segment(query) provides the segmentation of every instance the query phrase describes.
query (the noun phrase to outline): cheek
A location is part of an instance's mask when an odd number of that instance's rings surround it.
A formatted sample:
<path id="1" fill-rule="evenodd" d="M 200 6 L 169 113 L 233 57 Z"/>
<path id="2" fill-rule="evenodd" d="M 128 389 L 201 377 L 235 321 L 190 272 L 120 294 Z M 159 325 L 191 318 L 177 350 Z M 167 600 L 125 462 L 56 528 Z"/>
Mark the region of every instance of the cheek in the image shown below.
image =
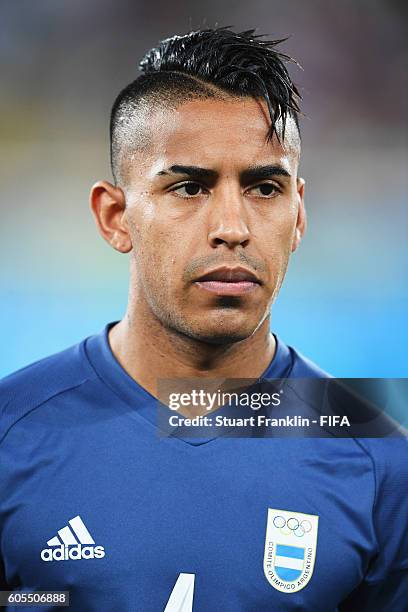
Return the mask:
<path id="1" fill-rule="evenodd" d="M 254 229 L 253 236 L 254 241 L 267 258 L 271 256 L 276 257 L 280 255 L 285 255 L 290 249 L 296 224 L 297 212 L 296 208 L 287 203 L 287 205 L 269 215 L 263 219 L 259 219 Z"/>
<path id="2" fill-rule="evenodd" d="M 271 293 L 275 294 L 277 286 L 280 286 L 286 271 L 291 252 L 291 249 L 297 214 L 295 210 L 289 209 L 290 203 L 288 202 L 286 206 L 281 209 L 273 211 L 273 213 L 264 217 L 261 222 L 257 223 L 253 233 L 253 243 L 256 253 L 265 264 L 267 269 L 268 286 Z"/>
<path id="3" fill-rule="evenodd" d="M 129 226 L 133 248 L 133 255 L 136 266 L 137 272 L 149 286 L 156 288 L 156 292 L 164 293 L 174 275 L 176 263 L 180 258 L 181 252 L 182 240 L 171 233 L 165 220 L 159 220 L 144 207 L 143 214 L 133 214 L 129 222 Z"/>

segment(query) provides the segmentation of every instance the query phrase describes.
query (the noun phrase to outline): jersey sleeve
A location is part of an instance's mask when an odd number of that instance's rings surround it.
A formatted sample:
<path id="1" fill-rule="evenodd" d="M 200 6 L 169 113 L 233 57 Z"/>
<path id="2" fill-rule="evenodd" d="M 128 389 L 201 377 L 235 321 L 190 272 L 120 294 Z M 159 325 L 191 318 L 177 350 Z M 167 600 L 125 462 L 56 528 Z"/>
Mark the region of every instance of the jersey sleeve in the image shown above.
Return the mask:
<path id="1" fill-rule="evenodd" d="M 338 608 L 339 612 L 370 612 L 374 611 L 381 612 L 406 612 L 408 608 L 408 569 L 399 571 L 389 573 L 385 579 L 377 583 L 371 583 L 365 582 L 358 587 Z"/>
<path id="2" fill-rule="evenodd" d="M 0 558 L 0 591 L 5 590 L 10 590 L 6 582 L 5 575 L 4 564 L 1 557 Z M 1 610 L 1 606 L 0 608 Z"/>
<path id="3" fill-rule="evenodd" d="M 378 545 L 376 554 L 372 559 L 362 582 L 339 607 L 339 612 L 371 612 L 375 610 L 379 612 L 407 612 L 408 608 L 408 442 L 405 437 L 395 439 L 378 439 L 370 442 L 372 446 L 376 445 L 376 450 L 380 449 L 380 456 L 373 459 L 377 487 L 373 513 L 373 523 Z"/>

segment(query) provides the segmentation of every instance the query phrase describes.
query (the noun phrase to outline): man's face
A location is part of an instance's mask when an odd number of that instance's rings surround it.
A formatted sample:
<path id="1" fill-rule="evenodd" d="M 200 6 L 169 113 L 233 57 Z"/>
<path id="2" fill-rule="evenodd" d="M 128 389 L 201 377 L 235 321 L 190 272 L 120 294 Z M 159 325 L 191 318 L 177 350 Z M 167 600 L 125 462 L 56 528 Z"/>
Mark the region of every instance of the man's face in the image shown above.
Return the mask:
<path id="1" fill-rule="evenodd" d="M 282 147 L 274 136 L 273 142 L 265 140 L 270 120 L 265 105 L 251 98 L 228 100 L 209 99 L 188 101 L 175 110 L 158 111 L 153 114 L 150 125 L 150 143 L 146 150 L 133 152 L 127 159 L 126 218 L 132 244 L 132 290 L 134 299 L 144 301 L 149 310 L 167 327 L 193 338 L 217 344 L 242 340 L 252 335 L 266 318 L 283 280 L 291 251 L 295 249 L 303 231 L 303 182 L 297 178 L 298 151 L 295 145 Z M 296 141 L 294 121 L 287 122 L 287 142 Z"/>

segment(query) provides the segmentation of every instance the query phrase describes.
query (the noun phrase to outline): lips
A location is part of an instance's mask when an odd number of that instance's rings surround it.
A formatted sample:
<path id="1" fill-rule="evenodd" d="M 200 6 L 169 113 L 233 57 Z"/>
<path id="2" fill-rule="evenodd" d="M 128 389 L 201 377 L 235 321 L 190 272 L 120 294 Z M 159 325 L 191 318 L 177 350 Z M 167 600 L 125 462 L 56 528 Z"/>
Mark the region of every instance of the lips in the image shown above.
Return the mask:
<path id="1" fill-rule="evenodd" d="M 253 291 L 262 284 L 255 274 L 246 268 L 240 267 L 231 268 L 226 266 L 223 266 L 208 272 L 196 279 L 195 283 L 198 288 L 221 295 L 242 295 Z"/>
<path id="2" fill-rule="evenodd" d="M 200 277 L 196 280 L 200 282 L 207 281 L 218 281 L 228 283 L 233 283 L 246 281 L 256 283 L 260 283 L 259 279 L 255 275 L 255 274 L 245 268 L 239 267 L 233 268 L 225 267 L 221 267 L 208 272 Z"/>

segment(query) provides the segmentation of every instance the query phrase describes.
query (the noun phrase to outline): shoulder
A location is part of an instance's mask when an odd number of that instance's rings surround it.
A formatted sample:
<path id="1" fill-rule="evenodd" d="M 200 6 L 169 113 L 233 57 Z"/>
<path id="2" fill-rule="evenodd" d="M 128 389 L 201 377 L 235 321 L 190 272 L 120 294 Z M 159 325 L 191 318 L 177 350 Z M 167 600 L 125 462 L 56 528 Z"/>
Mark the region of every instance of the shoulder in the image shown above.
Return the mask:
<path id="1" fill-rule="evenodd" d="M 361 449 L 371 460 L 378 474 L 379 479 L 384 476 L 408 476 L 408 441 L 405 430 L 384 411 L 380 409 L 382 396 L 381 387 L 377 382 L 382 382 L 375 379 L 337 379 L 292 347 L 287 346 L 292 358 L 292 366 L 289 379 L 305 379 L 303 380 L 291 380 L 290 385 L 296 392 L 298 396 L 306 401 L 311 400 L 315 404 L 327 409 L 329 414 L 346 415 L 354 425 L 350 437 L 356 440 Z M 359 432 L 365 435 L 359 437 Z"/>
<path id="2" fill-rule="evenodd" d="M 84 353 L 84 340 L 64 350 L 35 362 L 7 376 L 0 381 L 0 442 L 14 424 L 33 410 L 44 404 L 53 397 L 77 387 L 95 376 Z"/>
<path id="3" fill-rule="evenodd" d="M 286 346 L 291 356 L 292 362 L 292 368 L 290 374 L 290 378 L 332 378 L 332 375 L 325 371 L 310 359 L 306 357 L 296 349 L 291 346 Z"/>
<path id="4" fill-rule="evenodd" d="M 408 489 L 408 439 L 402 434 L 386 438 L 359 438 L 358 442 L 368 455 L 371 457 L 376 474 L 377 484 L 385 486 L 391 494 L 393 490 L 399 494 L 403 491 Z"/>
<path id="5" fill-rule="evenodd" d="M 381 580 L 384 574 L 408 569 L 408 531 L 406 527 L 408 520 L 408 497 L 405 493 L 408 489 L 408 440 L 402 436 L 398 438 L 362 439 L 358 441 L 372 459 L 375 482 L 375 495 L 373 507 L 373 522 L 378 544 L 378 558 L 369 575 L 369 580 L 375 582 Z"/>

